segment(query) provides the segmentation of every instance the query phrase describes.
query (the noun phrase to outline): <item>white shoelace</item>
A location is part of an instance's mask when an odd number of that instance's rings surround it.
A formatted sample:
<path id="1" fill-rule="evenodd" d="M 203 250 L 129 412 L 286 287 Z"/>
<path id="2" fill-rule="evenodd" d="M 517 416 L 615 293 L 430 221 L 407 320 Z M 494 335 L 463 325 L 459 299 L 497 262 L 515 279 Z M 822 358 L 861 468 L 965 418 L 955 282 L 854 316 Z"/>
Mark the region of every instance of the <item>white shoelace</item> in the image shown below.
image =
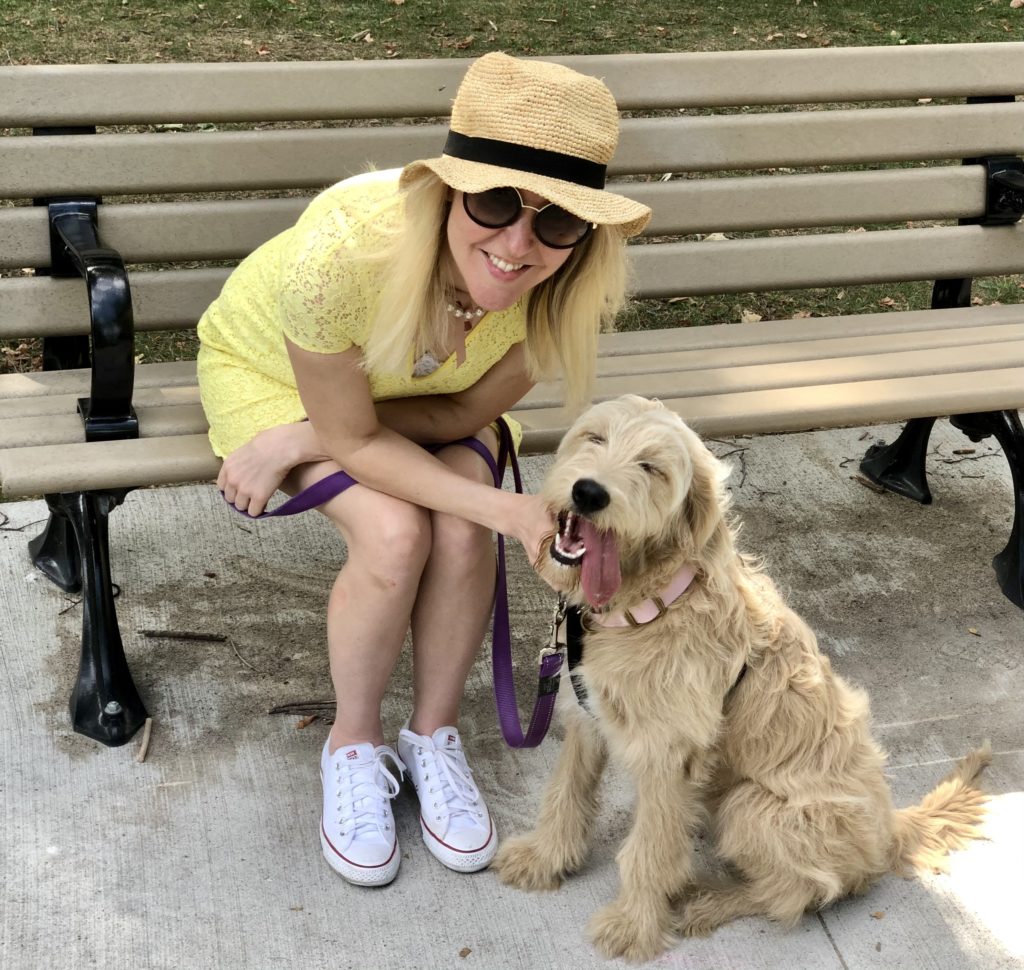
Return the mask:
<path id="1" fill-rule="evenodd" d="M 338 789 L 339 833 L 344 836 L 354 831 L 353 838 L 357 839 L 362 835 L 372 833 L 373 828 L 387 841 L 392 827 L 388 819 L 388 804 L 400 791 L 400 777 L 404 774 L 405 764 L 390 752 L 378 752 L 372 765 L 363 764 L 351 766 L 338 759 L 335 764 Z M 397 779 L 385 762 L 391 760 L 400 773 Z"/>
<path id="2" fill-rule="evenodd" d="M 441 821 L 443 816 L 437 812 L 445 807 L 451 820 L 467 821 L 477 826 L 481 826 L 486 813 L 480 808 L 481 797 L 461 746 L 454 749 L 434 746 L 431 739 L 404 729 L 400 733 L 400 737 L 413 745 L 421 768 L 425 768 L 422 779 L 427 788 L 426 792 L 420 791 L 421 810 L 433 813 L 436 821 Z M 430 784 L 432 770 L 438 785 Z M 439 794 L 441 798 L 437 801 L 432 797 Z"/>

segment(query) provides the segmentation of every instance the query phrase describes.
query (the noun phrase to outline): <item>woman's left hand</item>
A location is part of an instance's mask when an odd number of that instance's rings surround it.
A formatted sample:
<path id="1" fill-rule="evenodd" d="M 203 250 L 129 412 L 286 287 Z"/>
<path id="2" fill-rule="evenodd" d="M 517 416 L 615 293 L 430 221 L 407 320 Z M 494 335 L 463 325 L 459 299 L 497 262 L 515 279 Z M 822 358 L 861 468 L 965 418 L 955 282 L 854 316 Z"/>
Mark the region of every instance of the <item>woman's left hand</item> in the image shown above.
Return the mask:
<path id="1" fill-rule="evenodd" d="M 294 425 L 286 425 L 268 429 L 258 434 L 246 444 L 230 454 L 223 462 L 216 484 L 227 501 L 240 511 L 256 516 L 263 512 L 269 500 L 293 467 L 302 461 L 293 458 L 292 440 Z"/>

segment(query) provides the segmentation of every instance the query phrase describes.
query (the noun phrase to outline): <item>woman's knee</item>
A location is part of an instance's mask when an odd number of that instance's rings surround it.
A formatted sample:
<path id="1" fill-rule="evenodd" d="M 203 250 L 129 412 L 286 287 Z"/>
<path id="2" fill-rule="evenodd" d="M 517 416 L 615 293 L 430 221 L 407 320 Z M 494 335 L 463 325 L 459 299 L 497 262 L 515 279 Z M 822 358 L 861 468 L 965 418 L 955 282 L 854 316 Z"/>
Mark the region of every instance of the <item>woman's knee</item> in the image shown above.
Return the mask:
<path id="1" fill-rule="evenodd" d="M 363 489 L 364 494 L 352 497 L 358 501 L 347 503 L 337 503 L 335 508 L 324 510 L 335 522 L 346 542 L 349 562 L 356 565 L 383 586 L 390 588 L 418 583 L 432 546 L 432 527 L 429 514 L 426 510 L 401 500 Z M 345 505 L 344 512 L 338 515 L 338 507 Z"/>

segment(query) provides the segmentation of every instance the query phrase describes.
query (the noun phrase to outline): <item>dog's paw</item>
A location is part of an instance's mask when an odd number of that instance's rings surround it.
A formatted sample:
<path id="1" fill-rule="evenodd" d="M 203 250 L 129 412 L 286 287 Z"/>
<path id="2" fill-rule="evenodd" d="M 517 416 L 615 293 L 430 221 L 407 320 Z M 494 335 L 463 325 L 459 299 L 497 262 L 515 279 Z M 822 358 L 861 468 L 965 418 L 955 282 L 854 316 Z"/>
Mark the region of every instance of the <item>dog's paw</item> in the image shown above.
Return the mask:
<path id="1" fill-rule="evenodd" d="M 656 957 L 671 946 L 674 939 L 667 913 L 661 913 L 656 906 L 628 907 L 619 900 L 594 913 L 589 925 L 590 938 L 597 949 L 607 958 L 622 958 L 635 962 L 644 962 Z"/>
<path id="2" fill-rule="evenodd" d="M 499 849 L 491 868 L 504 883 L 525 890 L 545 890 L 550 891 L 558 889 L 562 881 L 562 872 L 552 867 L 552 852 L 543 848 L 534 835 L 524 835 L 505 840 Z"/>
<path id="3" fill-rule="evenodd" d="M 681 909 L 674 921 L 676 931 L 679 935 L 692 938 L 708 936 L 725 921 L 722 917 L 720 902 L 716 893 L 710 890 L 699 890 L 681 905 Z"/>

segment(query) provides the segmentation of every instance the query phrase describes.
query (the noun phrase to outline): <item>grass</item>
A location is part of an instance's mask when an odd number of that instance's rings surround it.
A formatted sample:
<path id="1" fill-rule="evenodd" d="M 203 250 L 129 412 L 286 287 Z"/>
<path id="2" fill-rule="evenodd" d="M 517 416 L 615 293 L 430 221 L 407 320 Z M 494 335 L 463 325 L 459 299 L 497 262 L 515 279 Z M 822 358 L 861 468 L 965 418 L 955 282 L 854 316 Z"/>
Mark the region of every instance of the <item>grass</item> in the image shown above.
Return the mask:
<path id="1" fill-rule="evenodd" d="M 0 64 L 288 60 L 468 57 L 499 49 L 516 54 L 597 53 L 749 49 L 1024 40 L 1024 8 L 1012 8 L 1009 0 L 864 0 L 850 4 L 827 0 L 734 0 L 730 3 L 668 4 L 661 0 L 500 0 L 353 0 L 343 3 L 320 0 L 212 0 L 171 3 L 166 0 L 0 0 Z M 875 286 L 632 303 L 620 320 L 623 329 L 736 321 L 752 314 L 766 319 L 928 306 L 928 283 Z M 148 361 L 194 354 L 194 337 L 174 333 L 140 335 L 138 355 Z M 38 367 L 38 343 L 0 344 L 0 371 Z M 980 282 L 975 291 L 984 302 L 1020 302 L 1022 285 L 1015 279 Z"/>
<path id="2" fill-rule="evenodd" d="M 841 46 L 904 43 L 999 41 L 1024 37 L 1024 11 L 1009 7 L 1010 0 L 869 0 L 846 4 L 828 0 L 733 0 L 729 3 L 666 3 L 662 0 L 500 0 L 353 0 L 343 3 L 314 0 L 215 0 L 170 3 L 165 0 L 0 0 L 0 63 L 71 63 L 171 61 L 474 56 L 496 48 L 523 54 L 739 49 L 757 47 Z"/>

